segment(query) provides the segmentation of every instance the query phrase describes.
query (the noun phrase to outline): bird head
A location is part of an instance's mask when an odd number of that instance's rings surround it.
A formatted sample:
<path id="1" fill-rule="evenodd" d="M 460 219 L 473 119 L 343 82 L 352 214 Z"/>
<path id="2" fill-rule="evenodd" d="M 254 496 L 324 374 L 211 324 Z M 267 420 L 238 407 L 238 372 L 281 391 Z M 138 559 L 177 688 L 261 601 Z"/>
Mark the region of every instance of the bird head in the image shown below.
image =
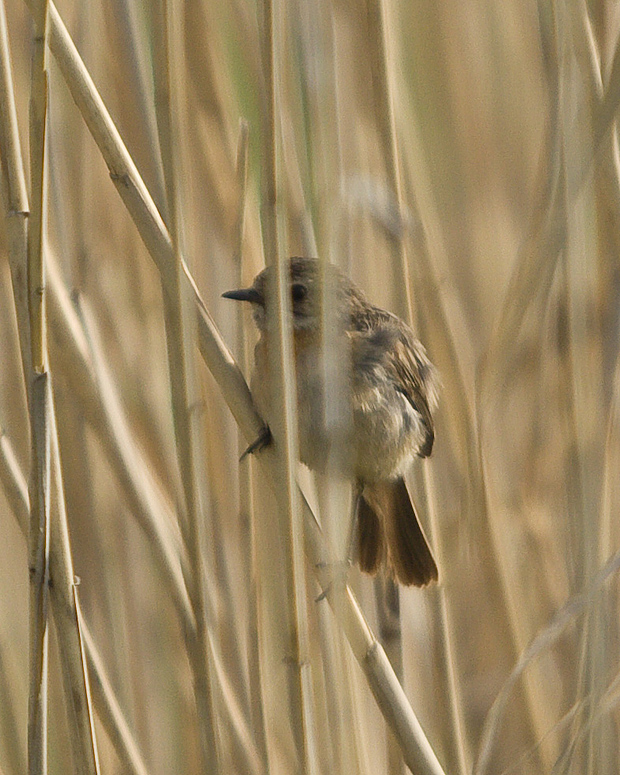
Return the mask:
<path id="1" fill-rule="evenodd" d="M 318 259 L 295 257 L 289 260 L 289 282 L 292 318 L 294 330 L 298 332 L 320 329 L 321 308 L 320 265 Z M 251 287 L 225 292 L 222 297 L 251 303 L 255 322 L 261 332 L 267 329 L 266 302 L 269 284 L 275 279 L 275 268 L 270 266 L 257 275 Z M 343 275 L 333 266 L 329 264 L 325 268 L 325 278 L 329 281 L 334 281 L 336 293 L 336 305 L 339 310 L 348 310 L 347 298 L 351 291 L 351 286 Z"/>

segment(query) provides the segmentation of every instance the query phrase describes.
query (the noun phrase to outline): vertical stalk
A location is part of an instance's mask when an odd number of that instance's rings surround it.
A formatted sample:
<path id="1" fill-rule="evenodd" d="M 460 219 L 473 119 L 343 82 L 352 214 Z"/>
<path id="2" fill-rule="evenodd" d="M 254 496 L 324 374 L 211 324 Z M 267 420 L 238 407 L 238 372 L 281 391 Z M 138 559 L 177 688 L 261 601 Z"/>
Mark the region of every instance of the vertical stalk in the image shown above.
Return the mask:
<path id="1" fill-rule="evenodd" d="M 46 367 L 46 340 L 43 247 L 45 200 L 45 151 L 48 87 L 46 58 L 48 29 L 48 0 L 42 0 L 33 5 L 32 11 L 34 32 L 31 74 L 30 115 L 30 163 L 31 207 L 28 234 L 28 291 L 31 337 L 31 355 L 33 372 L 40 374 L 44 372 Z"/>
<path id="2" fill-rule="evenodd" d="M 403 206 L 401 186 L 400 165 L 396 136 L 394 115 L 395 85 L 389 66 L 392 56 L 391 47 L 388 0 L 371 0 L 368 5 L 369 21 L 371 30 L 373 70 L 376 76 L 373 80 L 375 107 L 383 155 L 387 176 L 397 201 L 399 222 L 397 233 L 391 235 L 390 241 L 393 265 L 394 287 L 397 295 L 396 304 L 396 313 L 405 319 L 412 320 L 413 302 L 412 304 L 410 276 L 406 245 L 402 237 L 402 220 Z"/>
<path id="3" fill-rule="evenodd" d="M 395 278 L 400 275 L 401 281 L 394 284 L 398 294 L 396 311 L 406 319 L 413 322 L 416 312 L 419 321 L 419 309 L 415 308 L 412 299 L 409 260 L 401 226 L 404 209 L 399 151 L 396 134 L 395 107 L 397 85 L 390 64 L 394 59 L 389 0 L 371 0 L 369 7 L 370 22 L 374 40 L 373 53 L 377 78 L 374 84 L 375 101 L 384 158 L 388 178 L 395 194 L 401 223 L 391 241 Z M 465 775 L 468 769 L 464 747 L 464 729 L 463 710 L 455 674 L 455 655 L 452 648 L 451 625 L 443 588 L 439 590 L 433 604 L 434 619 L 438 622 L 441 644 L 441 666 L 447 668 L 441 672 L 446 678 L 442 685 L 445 703 L 449 709 L 450 730 L 448 737 L 453 744 L 451 753 L 454 765 L 461 775 Z M 427 472 L 418 464 L 416 471 L 416 480 L 423 495 L 431 524 L 431 537 L 436 540 L 438 535 L 436 514 Z M 395 660 L 395 668 L 398 675 L 402 677 L 402 639 L 399 625 L 397 634 L 392 639 L 390 657 Z M 398 772 L 400 768 L 397 764 L 391 737 L 388 744 L 392 772 Z"/>
<path id="4" fill-rule="evenodd" d="M 30 483 L 31 501 L 29 540 L 30 608 L 30 677 L 28 725 L 28 775 L 42 775 L 47 772 L 47 699 L 49 635 L 49 600 L 50 478 L 50 439 L 48 421 L 48 408 L 49 388 L 47 372 L 33 377 L 31 384 L 32 469 Z"/>
<path id="5" fill-rule="evenodd" d="M 28 202 L 25 177 L 21 157 L 21 151 L 13 87 L 13 79 L 10 55 L 4 1 L 0 5 L 0 161 L 2 172 L 0 184 L 6 220 L 9 248 L 9 258 L 24 376 L 30 374 L 30 329 L 28 312 L 27 251 L 28 211 Z"/>
<path id="6" fill-rule="evenodd" d="M 266 89 L 265 119 L 262 134 L 264 164 L 261 197 L 261 221 L 266 262 L 271 265 L 275 280 L 268 289 L 267 302 L 269 334 L 269 365 L 273 431 L 279 459 L 276 492 L 282 537 L 286 537 L 284 544 L 286 572 L 286 586 L 290 603 L 290 614 L 287 622 L 291 672 L 289 679 L 292 719 L 300 771 L 309 775 L 317 772 L 318 764 L 315 746 L 314 707 L 310 665 L 308 624 L 305 610 L 307 601 L 301 505 L 296 480 L 298 452 L 296 404 L 296 388 L 290 308 L 290 281 L 288 275 L 288 262 L 284 257 L 280 238 L 277 159 L 278 137 L 276 122 L 280 107 L 280 66 L 283 38 L 280 26 L 285 18 L 285 7 L 274 7 L 274 0 L 264 0 L 262 4 L 263 23 L 261 39 Z"/>
<path id="7" fill-rule="evenodd" d="M 304 204 L 304 212 L 310 211 L 316 236 L 304 235 L 309 253 L 320 258 L 320 286 L 321 344 L 320 363 L 323 385 L 323 409 L 321 421 L 329 430 L 330 444 L 326 454 L 325 472 L 315 476 L 321 522 L 332 554 L 327 561 L 335 568 L 344 568 L 350 551 L 352 530 L 351 485 L 341 474 L 349 465 L 351 416 L 348 395 L 351 365 L 349 347 L 339 331 L 337 290 L 324 268 L 331 262 L 344 267 L 347 263 L 347 249 L 341 234 L 345 220 L 338 208 L 344 173 L 341 147 L 339 104 L 335 88 L 338 78 L 334 34 L 336 10 L 332 5 L 312 0 L 302 0 L 295 4 L 300 43 L 300 86 L 303 96 L 303 118 L 307 127 L 307 184 L 309 205 Z M 364 772 L 363 742 L 357 734 L 360 708 L 354 695 L 355 689 L 347 645 L 324 605 L 318 609 L 321 644 L 321 658 L 327 719 L 322 723 L 329 739 L 328 755 L 322 743 L 322 759 L 330 761 L 337 772 Z M 302 175 L 290 162 L 294 154 L 288 153 L 286 166 L 288 178 Z M 289 79 L 287 94 L 289 103 L 293 102 L 294 79 Z M 343 605 L 343 597 L 333 599 L 335 605 Z"/>
<path id="8" fill-rule="evenodd" d="M 51 387 L 47 366 L 43 255 L 45 199 L 45 133 L 47 98 L 46 52 L 48 7 L 44 2 L 35 9 L 36 14 L 32 71 L 30 124 L 31 178 L 33 201 L 33 216 L 27 224 L 28 209 L 24 181 L 23 165 L 16 118 L 14 92 L 9 60 L 4 13 L 0 14 L 1 59 L 0 66 L 0 156 L 2 160 L 2 187 L 8 219 L 11 273 L 19 332 L 21 356 L 30 409 L 32 458 L 30 490 L 30 515 L 29 556 L 31 575 L 30 616 L 30 651 L 31 681 L 29 703 L 29 773 L 46 772 L 47 713 L 46 708 L 47 645 L 47 595 L 51 592 L 59 641 L 75 772 L 98 773 L 98 761 L 88 684 L 73 592 L 74 576 L 70 552 Z M 49 519 L 52 509 L 56 518 Z"/>
<path id="9" fill-rule="evenodd" d="M 162 0 L 157 63 L 159 69 L 156 83 L 160 98 L 155 101 L 158 106 L 158 119 L 175 271 L 171 275 L 172 283 L 162 285 L 170 384 L 177 456 L 183 491 L 183 505 L 180 511 L 181 532 L 190 563 L 183 570 L 196 624 L 195 631 L 187 634 L 187 647 L 194 680 L 203 771 L 216 775 L 222 770 L 218 754 L 217 723 L 213 701 L 213 675 L 205 593 L 205 570 L 202 549 L 203 542 L 200 527 L 204 522 L 196 476 L 197 457 L 196 414 L 190 407 L 198 405 L 193 364 L 195 322 L 184 277 L 182 257 L 182 214 L 178 181 L 183 178 L 179 118 L 182 101 L 177 95 L 183 84 L 179 59 L 183 56 L 183 36 L 179 26 L 183 6 L 174 4 L 173 0 Z"/>
<path id="10" fill-rule="evenodd" d="M 253 488 L 254 484 L 254 463 L 250 458 L 246 464 L 239 467 L 239 507 L 244 519 L 248 521 L 247 540 L 245 554 L 250 560 L 248 584 L 249 600 L 248 652 L 249 672 L 249 698 L 251 718 L 258 749 L 266 772 L 268 768 L 267 742 L 261 683 L 259 628 L 260 612 L 260 586 L 257 582 L 258 566 L 256 534 L 256 516 L 254 512 Z M 243 267 L 243 243 L 245 228 L 245 216 L 247 189 L 249 134 L 248 122 L 240 121 L 236 160 L 237 181 L 239 188 L 239 201 L 236 227 L 234 256 L 239 287 L 244 286 Z M 244 314 L 243 305 L 238 305 L 238 327 L 237 356 L 242 364 L 244 373 L 248 373 L 250 366 L 248 343 L 245 335 Z M 247 447 L 243 434 L 239 431 L 239 455 L 241 456 Z"/>
<path id="11" fill-rule="evenodd" d="M 31 371 L 26 376 L 30 389 L 31 457 L 29 554 L 30 596 L 30 675 L 28 737 L 28 775 L 45 775 L 47 771 L 47 699 L 49 627 L 48 593 L 49 587 L 50 491 L 49 383 L 46 368 L 46 343 L 43 244 L 45 201 L 45 149 L 48 89 L 46 62 L 48 18 L 47 0 L 42 0 L 33 6 L 33 47 L 31 68 L 30 127 L 31 212 L 27 236 L 27 268 Z"/>

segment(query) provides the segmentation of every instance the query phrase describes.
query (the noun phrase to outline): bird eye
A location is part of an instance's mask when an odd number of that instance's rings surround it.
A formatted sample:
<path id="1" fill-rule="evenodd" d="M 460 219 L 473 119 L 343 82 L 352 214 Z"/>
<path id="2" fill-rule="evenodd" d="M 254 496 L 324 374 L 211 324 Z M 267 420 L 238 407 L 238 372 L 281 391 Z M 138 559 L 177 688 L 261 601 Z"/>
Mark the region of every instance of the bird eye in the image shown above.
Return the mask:
<path id="1" fill-rule="evenodd" d="M 293 301 L 299 301 L 305 298 L 307 294 L 307 287 L 300 283 L 294 283 L 291 289 L 291 293 Z"/>

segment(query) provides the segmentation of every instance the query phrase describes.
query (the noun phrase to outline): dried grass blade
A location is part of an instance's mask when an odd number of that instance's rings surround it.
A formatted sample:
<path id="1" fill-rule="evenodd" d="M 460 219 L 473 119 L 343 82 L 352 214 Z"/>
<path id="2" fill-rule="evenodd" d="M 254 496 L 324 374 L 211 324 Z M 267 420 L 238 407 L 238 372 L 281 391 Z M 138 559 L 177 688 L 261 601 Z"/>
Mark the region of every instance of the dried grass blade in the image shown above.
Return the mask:
<path id="1" fill-rule="evenodd" d="M 97 709 L 99 717 L 111 739 L 124 771 L 129 775 L 148 775 L 148 769 L 107 675 L 103 662 L 91 633 L 80 612 L 80 628 L 84 651 L 88 666 L 94 703 Z"/>

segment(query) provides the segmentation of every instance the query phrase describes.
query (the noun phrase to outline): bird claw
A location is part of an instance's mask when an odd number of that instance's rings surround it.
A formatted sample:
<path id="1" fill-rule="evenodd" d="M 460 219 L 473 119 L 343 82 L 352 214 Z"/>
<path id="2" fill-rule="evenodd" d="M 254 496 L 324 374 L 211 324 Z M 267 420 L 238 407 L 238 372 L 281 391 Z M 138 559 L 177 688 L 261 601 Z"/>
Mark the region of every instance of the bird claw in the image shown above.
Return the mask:
<path id="1" fill-rule="evenodd" d="M 265 425 L 256 439 L 247 448 L 240 457 L 240 462 L 242 462 L 247 456 L 256 452 L 260 452 L 272 442 L 272 435 L 269 426 Z"/>

